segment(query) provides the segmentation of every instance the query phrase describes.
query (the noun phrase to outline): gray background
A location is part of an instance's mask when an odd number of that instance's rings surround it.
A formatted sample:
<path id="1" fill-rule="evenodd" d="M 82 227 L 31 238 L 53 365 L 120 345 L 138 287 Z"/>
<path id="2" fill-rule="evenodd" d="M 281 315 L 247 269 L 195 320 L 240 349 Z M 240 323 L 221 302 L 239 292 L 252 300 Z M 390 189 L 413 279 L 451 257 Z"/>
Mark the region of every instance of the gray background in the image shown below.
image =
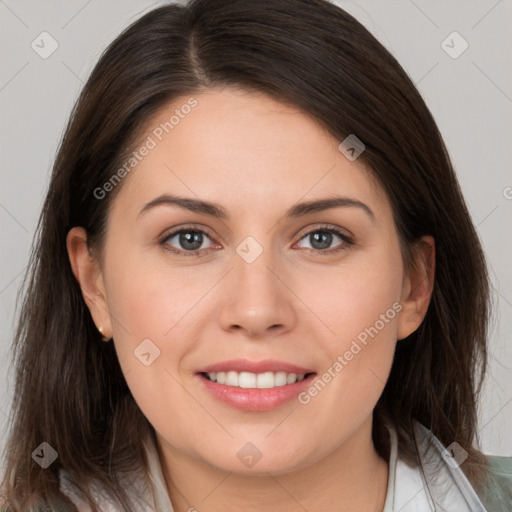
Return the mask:
<path id="1" fill-rule="evenodd" d="M 512 455 L 512 278 L 511 262 L 512 246 L 512 175 L 510 168 L 512 137 L 512 26 L 512 0 L 446 1 L 407 0 L 377 1 L 365 0 L 356 2 L 336 2 L 360 20 L 397 58 L 417 85 L 433 114 L 445 139 L 473 218 L 488 258 L 495 298 L 495 310 L 490 339 L 490 366 L 480 410 L 480 433 L 484 452 Z M 48 0 L 41 2 L 26 0 L 0 0 L 0 128 L 1 132 L 0 217 L 1 262 L 0 271 L 0 439 L 4 439 L 3 430 L 12 392 L 12 377 L 9 373 L 8 349 L 12 338 L 16 296 L 27 262 L 31 242 L 47 184 L 50 169 L 69 113 L 80 89 L 103 49 L 128 24 L 153 7 L 165 3 L 140 0 L 105 1 L 93 0 Z M 30 47 L 33 42 L 50 49 L 50 39 L 40 40 L 45 30 L 58 42 L 58 49 L 45 60 Z M 466 51 L 456 58 L 465 43 L 457 36 L 446 37 L 456 30 L 469 45 Z"/>

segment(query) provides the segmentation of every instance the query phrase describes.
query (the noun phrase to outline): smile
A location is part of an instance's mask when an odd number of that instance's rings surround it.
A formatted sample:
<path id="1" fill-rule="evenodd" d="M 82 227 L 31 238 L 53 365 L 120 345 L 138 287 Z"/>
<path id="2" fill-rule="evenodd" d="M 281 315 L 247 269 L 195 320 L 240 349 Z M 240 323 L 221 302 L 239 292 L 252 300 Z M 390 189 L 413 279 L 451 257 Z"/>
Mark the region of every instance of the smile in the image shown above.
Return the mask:
<path id="1" fill-rule="evenodd" d="M 201 368 L 196 375 L 208 395 L 215 400 L 236 409 L 258 412 L 269 411 L 296 399 L 300 392 L 308 387 L 317 374 L 313 370 L 282 361 L 271 360 L 259 361 L 250 361 L 246 359 L 238 359 L 239 360 L 226 361 Z"/>
<path id="2" fill-rule="evenodd" d="M 228 386 L 249 389 L 267 389 L 289 385 L 301 381 L 305 378 L 305 374 L 287 373 L 283 371 L 259 373 L 229 371 L 227 372 L 213 372 L 202 374 L 211 381 Z"/>

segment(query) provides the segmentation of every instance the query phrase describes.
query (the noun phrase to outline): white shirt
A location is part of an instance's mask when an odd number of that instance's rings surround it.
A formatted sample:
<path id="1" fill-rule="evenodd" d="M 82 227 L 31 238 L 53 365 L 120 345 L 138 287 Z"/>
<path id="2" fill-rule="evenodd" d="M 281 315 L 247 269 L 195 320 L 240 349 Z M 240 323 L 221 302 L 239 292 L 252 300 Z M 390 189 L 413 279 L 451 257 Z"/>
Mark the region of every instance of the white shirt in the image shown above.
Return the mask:
<path id="1" fill-rule="evenodd" d="M 399 452 L 396 432 L 394 428 L 388 425 L 390 436 L 390 449 L 389 472 L 387 494 L 383 512 L 427 512 L 438 511 L 461 512 L 486 512 L 485 508 L 457 463 L 458 453 L 453 458 L 431 432 L 418 423 L 414 423 L 418 442 L 418 449 L 423 470 L 418 466 L 412 467 L 399 457 Z"/>
<path id="2" fill-rule="evenodd" d="M 427 512 L 438 511 L 461 512 L 487 512 L 462 471 L 457 465 L 455 460 L 426 428 L 416 422 L 415 426 L 422 469 L 418 466 L 412 467 L 400 458 L 396 432 L 392 426 L 388 425 L 390 440 L 389 474 L 386 499 L 383 512 Z M 148 470 L 147 479 L 135 476 L 133 481 L 127 483 L 127 488 L 132 489 L 134 494 L 134 509 L 146 512 L 174 512 L 169 498 L 156 446 L 152 440 L 144 443 L 148 460 Z M 79 512 L 91 512 L 90 507 L 77 496 L 67 479 L 65 471 L 60 471 L 60 488 L 75 504 Z M 108 497 L 92 489 L 100 512 L 124 512 L 113 504 Z"/>

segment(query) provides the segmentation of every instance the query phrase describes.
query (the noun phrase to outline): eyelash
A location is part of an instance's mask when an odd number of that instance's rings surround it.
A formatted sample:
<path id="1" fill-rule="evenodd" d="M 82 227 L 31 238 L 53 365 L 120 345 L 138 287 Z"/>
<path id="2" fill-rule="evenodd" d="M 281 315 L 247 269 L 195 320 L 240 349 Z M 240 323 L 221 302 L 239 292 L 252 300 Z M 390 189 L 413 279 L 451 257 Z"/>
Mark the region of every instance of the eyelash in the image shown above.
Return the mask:
<path id="1" fill-rule="evenodd" d="M 299 241 L 316 232 L 325 232 L 333 234 L 342 239 L 343 243 L 339 246 L 333 249 L 311 249 L 305 248 L 306 252 L 322 255 L 331 255 L 350 248 L 355 243 L 352 239 L 344 233 L 335 228 L 328 226 L 320 226 L 305 233 L 300 237 Z M 211 249 L 199 249 L 192 251 L 179 250 L 169 245 L 167 241 L 177 235 L 190 232 L 203 234 L 212 239 L 208 232 L 193 226 L 184 226 L 179 229 L 164 235 L 160 242 L 164 249 L 169 251 L 175 254 L 187 257 L 199 257 L 203 251 L 208 251 Z"/>

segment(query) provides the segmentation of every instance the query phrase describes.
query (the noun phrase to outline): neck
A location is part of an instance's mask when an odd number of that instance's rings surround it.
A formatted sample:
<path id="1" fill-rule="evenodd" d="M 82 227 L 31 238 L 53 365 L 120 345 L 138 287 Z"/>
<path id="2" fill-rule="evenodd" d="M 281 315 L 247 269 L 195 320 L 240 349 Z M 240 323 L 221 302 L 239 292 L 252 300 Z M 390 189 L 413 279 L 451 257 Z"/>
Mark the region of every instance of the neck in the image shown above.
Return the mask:
<path id="1" fill-rule="evenodd" d="M 294 512 L 300 510 L 321 510 L 325 512 L 382 512 L 385 503 L 388 479 L 388 463 L 379 456 L 374 447 L 371 436 L 371 417 L 358 431 L 328 455 L 309 466 L 286 474 L 262 476 L 253 476 L 224 471 L 190 457 L 166 444 L 162 444 L 161 453 L 162 467 L 168 490 L 175 512 L 190 512 L 204 510 L 211 512 L 221 512 L 240 509 L 246 512 L 261 512 L 271 510 L 278 512 Z"/>

